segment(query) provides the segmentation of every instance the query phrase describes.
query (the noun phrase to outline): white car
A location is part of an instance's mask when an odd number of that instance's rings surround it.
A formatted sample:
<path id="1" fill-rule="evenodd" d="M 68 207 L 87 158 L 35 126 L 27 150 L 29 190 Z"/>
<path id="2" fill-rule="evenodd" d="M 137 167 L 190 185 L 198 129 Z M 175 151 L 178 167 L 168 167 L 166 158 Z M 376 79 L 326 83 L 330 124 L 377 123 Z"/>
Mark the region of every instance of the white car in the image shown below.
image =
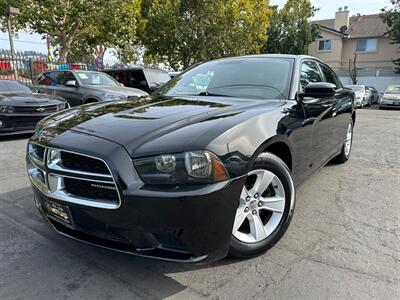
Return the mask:
<path id="1" fill-rule="evenodd" d="M 380 101 L 380 105 L 379 108 L 385 108 L 389 107 L 394 108 L 400 108 L 400 85 L 391 85 L 389 86 L 388 86 L 385 92 Z"/>
<path id="2" fill-rule="evenodd" d="M 347 85 L 346 87 L 351 89 L 354 91 L 355 95 L 355 103 L 356 107 L 358 107 L 362 108 L 365 106 L 370 106 L 371 104 L 371 99 L 372 93 L 367 89 L 365 85 Z"/>

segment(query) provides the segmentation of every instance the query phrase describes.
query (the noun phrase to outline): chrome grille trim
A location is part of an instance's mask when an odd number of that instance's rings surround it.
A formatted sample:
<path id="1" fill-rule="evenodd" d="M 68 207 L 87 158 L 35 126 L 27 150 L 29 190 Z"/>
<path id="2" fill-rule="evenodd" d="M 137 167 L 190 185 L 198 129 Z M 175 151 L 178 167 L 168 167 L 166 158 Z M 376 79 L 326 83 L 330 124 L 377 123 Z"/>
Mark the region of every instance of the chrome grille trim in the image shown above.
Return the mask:
<path id="1" fill-rule="evenodd" d="M 69 203 L 98 208 L 107 209 L 116 209 L 120 207 L 121 203 L 121 198 L 119 190 L 113 177 L 110 169 L 107 163 L 102 159 L 85 154 L 83 154 L 67 150 L 50 147 L 45 147 L 36 143 L 39 146 L 45 148 L 44 155 L 44 161 L 42 162 L 29 152 L 30 144 L 35 144 L 35 143 L 29 143 L 27 158 L 28 158 L 27 169 L 29 178 L 33 185 L 48 197 Z M 114 186 L 116 194 L 118 198 L 114 201 L 97 199 L 92 199 L 70 194 L 65 190 L 64 183 L 64 178 L 69 178 L 96 183 L 111 184 Z M 49 158 L 51 149 L 59 151 L 72 153 L 83 157 L 87 157 L 101 161 L 107 168 L 110 175 L 73 170 L 63 167 L 61 162 L 49 163 L 50 159 Z M 40 180 L 41 174 L 43 173 L 44 181 Z"/>

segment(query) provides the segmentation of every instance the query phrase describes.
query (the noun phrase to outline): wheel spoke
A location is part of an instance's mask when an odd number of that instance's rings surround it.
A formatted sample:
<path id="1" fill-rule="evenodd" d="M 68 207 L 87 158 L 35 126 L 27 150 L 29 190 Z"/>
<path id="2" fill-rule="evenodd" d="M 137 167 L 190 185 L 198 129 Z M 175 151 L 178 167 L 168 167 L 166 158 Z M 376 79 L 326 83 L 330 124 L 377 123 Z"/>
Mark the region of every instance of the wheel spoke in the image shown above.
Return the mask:
<path id="1" fill-rule="evenodd" d="M 246 187 L 243 187 L 240 198 L 241 198 L 242 202 L 243 200 L 245 204 L 246 201 L 246 198 L 249 197 L 250 197 L 249 191 L 248 191 Z"/>
<path id="2" fill-rule="evenodd" d="M 248 216 L 250 227 L 250 235 L 257 241 L 259 241 L 267 237 L 267 235 L 263 224 L 258 214 L 252 215 L 253 214 L 249 214 Z"/>
<path id="3" fill-rule="evenodd" d="M 254 184 L 254 185 L 250 191 L 250 193 L 254 195 L 255 194 L 257 193 L 261 195 L 268 187 L 272 181 L 275 176 L 274 173 L 262 171 L 264 172 L 260 172 L 257 174 L 257 178 Z"/>
<path id="4" fill-rule="evenodd" d="M 248 213 L 245 213 L 244 210 L 238 210 L 238 211 L 235 218 L 233 228 L 233 234 L 235 234 L 240 227 L 242 225 L 246 218 Z"/>
<path id="5" fill-rule="evenodd" d="M 283 213 L 285 205 L 285 199 L 284 197 L 276 196 L 275 197 L 271 197 L 261 198 L 260 201 L 261 201 L 263 205 L 259 208 L 261 209 L 265 209 L 269 211 L 281 213 Z"/>

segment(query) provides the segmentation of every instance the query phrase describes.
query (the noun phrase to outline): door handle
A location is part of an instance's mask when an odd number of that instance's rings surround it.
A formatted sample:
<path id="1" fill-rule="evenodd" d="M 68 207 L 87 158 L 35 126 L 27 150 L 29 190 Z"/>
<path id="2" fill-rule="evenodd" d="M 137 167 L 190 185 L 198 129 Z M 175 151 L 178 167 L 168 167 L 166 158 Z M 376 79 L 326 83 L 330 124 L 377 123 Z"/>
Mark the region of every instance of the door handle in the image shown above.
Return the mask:
<path id="1" fill-rule="evenodd" d="M 318 119 L 315 117 L 310 117 L 312 118 L 305 119 L 302 124 L 303 127 L 310 124 L 312 124 Z"/>

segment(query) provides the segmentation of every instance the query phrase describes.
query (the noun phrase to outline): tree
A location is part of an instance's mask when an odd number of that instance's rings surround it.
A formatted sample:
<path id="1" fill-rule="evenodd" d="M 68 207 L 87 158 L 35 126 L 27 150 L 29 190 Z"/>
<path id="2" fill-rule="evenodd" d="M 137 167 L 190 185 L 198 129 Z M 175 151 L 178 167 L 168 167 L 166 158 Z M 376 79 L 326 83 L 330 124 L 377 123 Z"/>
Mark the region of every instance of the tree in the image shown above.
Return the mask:
<path id="1" fill-rule="evenodd" d="M 349 75 L 352 81 L 353 86 L 354 85 L 357 85 L 358 80 L 357 79 L 357 65 L 356 67 L 357 59 L 357 54 L 355 51 L 354 56 L 354 57 L 353 61 L 350 57 L 349 62 Z"/>
<path id="2" fill-rule="evenodd" d="M 307 54 L 309 44 L 315 40 L 319 35 L 319 26 L 316 24 L 310 23 L 309 19 L 314 16 L 317 9 L 311 4 L 310 0 L 289 0 L 280 11 L 276 5 L 271 7 L 272 15 L 271 13 L 270 23 L 267 32 L 268 39 L 262 50 L 263 53 L 274 53 L 297 54 Z"/>
<path id="3" fill-rule="evenodd" d="M 254 53 L 258 53 L 266 38 L 265 33 L 268 23 L 269 13 L 268 0 L 207 0 L 203 1 L 189 0 L 142 0 L 141 12 L 143 19 L 140 28 L 140 38 L 146 50 L 145 57 L 147 62 L 157 61 L 166 63 L 175 70 L 184 69 L 193 64 L 202 61 L 222 57 Z"/>
<path id="4" fill-rule="evenodd" d="M 136 42 L 136 24 L 140 7 L 140 0 L 65 0 L 61 1 L 57 0 L 5 0 L 1 6 L 12 5 L 20 8 L 21 15 L 16 16 L 17 28 L 27 28 L 29 31 L 49 36 L 57 51 L 60 62 L 66 62 L 68 56 L 73 48 L 75 53 L 89 53 L 94 50 L 97 45 L 102 44 L 110 47 L 129 48 L 126 46 Z"/>
<path id="5" fill-rule="evenodd" d="M 381 16 L 384 21 L 388 27 L 388 31 L 386 33 L 390 38 L 392 43 L 395 44 L 400 44 L 400 0 L 391 0 L 391 2 L 393 6 L 390 10 L 382 9 L 382 13 Z M 397 72 L 400 72 L 400 57 L 396 59 L 393 59 L 393 63 L 397 66 L 396 68 Z"/>

